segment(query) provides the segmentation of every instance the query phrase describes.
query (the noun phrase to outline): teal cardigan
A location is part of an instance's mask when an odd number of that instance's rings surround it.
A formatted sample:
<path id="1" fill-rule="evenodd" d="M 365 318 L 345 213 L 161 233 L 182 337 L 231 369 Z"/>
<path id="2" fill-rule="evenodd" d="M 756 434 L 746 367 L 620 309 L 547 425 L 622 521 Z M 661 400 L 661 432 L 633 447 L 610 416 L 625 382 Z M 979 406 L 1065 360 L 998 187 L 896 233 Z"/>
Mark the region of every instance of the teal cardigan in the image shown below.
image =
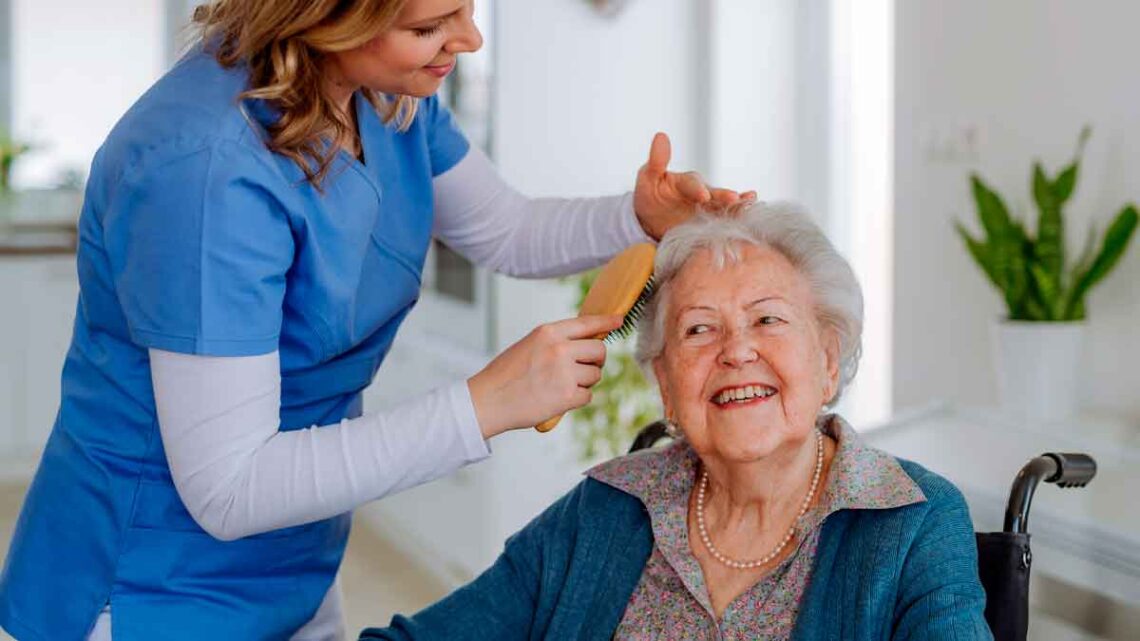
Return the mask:
<path id="1" fill-rule="evenodd" d="M 367 628 L 359 639 L 381 640 L 490 639 L 498 641 L 577 640 L 611 640 L 654 545 L 649 517 L 639 499 L 588 477 L 509 540 L 502 555 L 485 573 L 441 601 L 411 617 L 396 616 L 387 629 Z M 992 640 L 983 616 L 985 597 L 978 575 L 976 546 L 968 509 L 959 491 L 946 480 L 914 463 L 899 462 L 924 493 L 927 501 L 887 510 L 845 510 L 832 514 L 823 525 L 810 583 L 804 596 L 792 638 L 796 640 Z"/>

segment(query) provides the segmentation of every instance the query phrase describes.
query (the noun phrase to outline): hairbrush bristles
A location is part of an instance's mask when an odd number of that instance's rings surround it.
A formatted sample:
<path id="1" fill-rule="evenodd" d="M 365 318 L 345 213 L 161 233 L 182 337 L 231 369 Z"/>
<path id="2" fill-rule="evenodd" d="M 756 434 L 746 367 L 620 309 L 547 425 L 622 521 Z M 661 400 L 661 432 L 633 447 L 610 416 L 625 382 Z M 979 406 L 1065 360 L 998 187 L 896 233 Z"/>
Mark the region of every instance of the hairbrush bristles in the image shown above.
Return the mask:
<path id="1" fill-rule="evenodd" d="M 643 313 L 646 305 L 653 294 L 655 281 L 651 274 L 638 297 L 630 309 L 625 315 L 621 326 L 607 334 L 603 341 L 610 343 L 627 338 L 635 331 L 636 325 Z"/>

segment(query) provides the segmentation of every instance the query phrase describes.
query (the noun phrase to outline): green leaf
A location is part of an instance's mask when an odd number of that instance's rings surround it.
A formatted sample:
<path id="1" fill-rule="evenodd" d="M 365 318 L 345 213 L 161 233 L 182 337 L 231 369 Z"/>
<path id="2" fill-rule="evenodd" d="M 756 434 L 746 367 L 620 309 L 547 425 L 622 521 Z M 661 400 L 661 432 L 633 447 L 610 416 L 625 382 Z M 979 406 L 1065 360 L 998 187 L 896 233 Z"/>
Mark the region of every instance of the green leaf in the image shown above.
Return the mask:
<path id="1" fill-rule="evenodd" d="M 1059 175 L 1053 184 L 1054 193 L 1060 205 L 1068 201 L 1074 192 L 1079 172 L 1079 167 L 1085 147 L 1091 135 L 1091 129 L 1090 125 L 1085 125 L 1079 134 L 1077 144 L 1072 161 Z"/>
<path id="2" fill-rule="evenodd" d="M 995 272 L 999 274 L 1004 296 L 1012 318 L 1021 315 L 1030 293 L 1030 281 L 1028 263 L 1032 253 L 1032 246 L 1024 236 L 1017 231 L 1017 227 L 1011 225 L 1003 236 L 999 238 L 995 248 L 991 255 Z"/>
<path id="3" fill-rule="evenodd" d="M 979 217 L 987 236 L 985 242 L 975 241 L 985 247 L 984 251 L 977 253 L 967 240 L 967 246 L 976 260 L 983 256 L 979 264 L 1002 293 L 1012 319 L 1022 315 L 1029 289 L 1029 279 L 1026 261 L 1028 256 L 1032 254 L 1032 245 L 1021 222 L 1011 217 L 1007 208 L 1000 196 L 985 183 L 979 175 L 971 174 L 971 186 Z"/>
<path id="4" fill-rule="evenodd" d="M 1064 320 L 1073 321 L 1085 320 L 1086 316 L 1086 312 L 1083 300 L 1081 300 L 1069 309 Z"/>
<path id="5" fill-rule="evenodd" d="M 1052 184 L 1046 176 L 1040 163 L 1035 163 L 1033 173 L 1033 195 L 1040 211 L 1038 222 L 1037 238 L 1034 247 L 1034 255 L 1037 261 L 1056 282 L 1060 282 L 1064 263 L 1064 251 L 1063 226 L 1060 203 L 1054 192 Z"/>
<path id="6" fill-rule="evenodd" d="M 1052 187 L 1054 194 L 1059 206 L 1067 202 L 1074 192 L 1078 175 L 1079 161 L 1074 161 L 1061 172 L 1053 183 Z"/>
<path id="7" fill-rule="evenodd" d="M 1039 304 L 1045 315 L 1045 320 L 1060 320 L 1064 312 L 1065 301 L 1061 293 L 1060 283 L 1038 263 L 1031 263 L 1030 270 L 1037 292 L 1040 296 Z"/>
<path id="8" fill-rule="evenodd" d="M 1044 321 L 1048 320 L 1048 313 L 1042 304 L 1038 300 L 1032 299 L 1028 299 L 1023 309 L 1019 311 L 1017 315 L 1011 314 L 1010 319 L 1013 320 L 1036 321 Z"/>
<path id="9" fill-rule="evenodd" d="M 1110 272 L 1125 252 L 1140 219 L 1135 205 L 1129 204 L 1121 210 L 1107 230 L 1099 253 L 1087 270 L 1076 280 L 1067 307 L 1065 317 L 1073 318 L 1078 310 L 1083 311 L 1083 300 L 1088 291 Z"/>
<path id="10" fill-rule="evenodd" d="M 1070 317 L 1077 284 L 1087 272 L 1090 267 L 1095 256 L 1097 233 L 1096 224 L 1092 223 L 1089 227 L 1084 244 L 1078 259 L 1072 267 L 1067 283 L 1063 282 L 1065 304 L 1063 312 L 1063 320 L 1078 320 Z"/>
<path id="11" fill-rule="evenodd" d="M 1097 235 L 1096 224 L 1090 224 L 1085 243 L 1077 261 L 1073 267 L 1072 273 L 1074 277 L 1073 282 L 1079 281 L 1079 275 L 1083 275 L 1088 269 L 1094 257 L 1094 253 L 1096 246 L 1095 242 Z"/>
<path id="12" fill-rule="evenodd" d="M 987 186 L 978 174 L 971 174 L 972 192 L 976 203 L 979 220 L 986 232 L 988 239 L 992 240 L 1005 234 L 1012 223 L 1006 206 L 998 194 Z"/>
<path id="13" fill-rule="evenodd" d="M 1003 284 L 993 266 L 992 260 L 990 259 L 988 246 L 971 236 L 970 234 L 960 222 L 955 221 L 954 225 L 957 232 L 962 239 L 972 257 L 992 283 L 996 287 L 1001 291 L 1003 288 Z"/>

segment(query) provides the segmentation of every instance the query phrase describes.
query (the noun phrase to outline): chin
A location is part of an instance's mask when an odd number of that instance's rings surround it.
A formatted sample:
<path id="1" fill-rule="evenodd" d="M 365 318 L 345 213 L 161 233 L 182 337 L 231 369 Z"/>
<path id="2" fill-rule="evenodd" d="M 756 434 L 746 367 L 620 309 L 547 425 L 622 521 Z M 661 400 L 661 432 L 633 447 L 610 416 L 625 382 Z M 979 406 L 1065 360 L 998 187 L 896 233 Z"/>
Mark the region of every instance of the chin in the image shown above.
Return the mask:
<path id="1" fill-rule="evenodd" d="M 405 95 L 415 98 L 426 98 L 430 97 L 438 92 L 440 85 L 429 88 L 419 87 L 402 93 Z"/>
<path id="2" fill-rule="evenodd" d="M 386 87 L 372 86 L 370 88 L 383 94 L 391 96 L 406 96 L 414 98 L 426 98 L 436 94 L 442 85 L 442 80 L 438 81 L 426 81 L 421 79 L 417 79 L 397 86 L 390 84 Z"/>
<path id="3" fill-rule="evenodd" d="M 765 429 L 758 429 L 754 426 L 746 428 L 735 428 L 727 426 L 714 436 L 713 445 L 723 458 L 730 461 L 744 463 L 763 459 L 777 450 L 782 442 L 780 435 L 773 430 Z"/>

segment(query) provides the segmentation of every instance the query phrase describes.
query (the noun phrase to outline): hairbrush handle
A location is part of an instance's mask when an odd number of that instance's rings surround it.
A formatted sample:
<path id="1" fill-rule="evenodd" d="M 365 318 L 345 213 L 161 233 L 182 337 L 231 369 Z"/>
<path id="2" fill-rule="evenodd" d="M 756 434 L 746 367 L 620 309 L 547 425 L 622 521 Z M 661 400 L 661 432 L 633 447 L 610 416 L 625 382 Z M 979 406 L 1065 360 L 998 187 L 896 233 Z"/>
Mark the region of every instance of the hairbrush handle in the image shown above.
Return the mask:
<path id="1" fill-rule="evenodd" d="M 565 414 L 559 414 L 535 426 L 536 430 L 541 433 L 549 432 L 556 427 L 564 415 Z"/>

